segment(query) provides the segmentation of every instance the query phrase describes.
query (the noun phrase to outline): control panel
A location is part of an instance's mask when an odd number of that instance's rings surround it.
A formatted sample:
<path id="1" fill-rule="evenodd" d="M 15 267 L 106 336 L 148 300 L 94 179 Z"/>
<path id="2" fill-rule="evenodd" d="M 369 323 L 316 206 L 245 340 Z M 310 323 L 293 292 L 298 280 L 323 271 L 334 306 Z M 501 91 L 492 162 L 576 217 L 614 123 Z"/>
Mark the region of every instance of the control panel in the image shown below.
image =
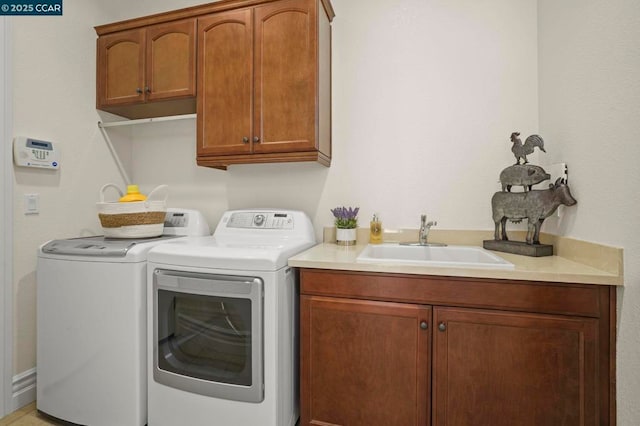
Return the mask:
<path id="1" fill-rule="evenodd" d="M 228 220 L 227 227 L 234 228 L 263 229 L 293 229 L 294 225 L 293 214 L 282 212 L 234 212 Z"/>
<path id="2" fill-rule="evenodd" d="M 210 229 L 202 213 L 197 210 L 177 208 L 168 208 L 165 216 L 164 227 L 164 235 L 191 236 L 206 236 L 210 235 Z"/>
<path id="3" fill-rule="evenodd" d="M 50 169 L 58 170 L 60 166 L 58 152 L 53 142 L 38 140 L 25 137 L 19 136 L 14 138 L 14 161 L 17 166 Z"/>
<path id="4" fill-rule="evenodd" d="M 168 211 L 165 216 L 164 227 L 167 228 L 172 228 L 177 227 L 184 228 L 188 226 L 189 220 L 189 214 L 182 212 L 176 212 Z"/>

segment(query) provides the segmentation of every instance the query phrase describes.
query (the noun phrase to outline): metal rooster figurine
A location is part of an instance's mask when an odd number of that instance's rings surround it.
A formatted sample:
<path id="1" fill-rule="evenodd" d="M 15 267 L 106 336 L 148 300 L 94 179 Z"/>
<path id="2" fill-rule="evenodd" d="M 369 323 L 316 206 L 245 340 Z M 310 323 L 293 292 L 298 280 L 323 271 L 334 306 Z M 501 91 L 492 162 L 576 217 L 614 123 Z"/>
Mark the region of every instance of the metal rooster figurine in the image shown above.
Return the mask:
<path id="1" fill-rule="evenodd" d="M 538 147 L 541 151 L 546 152 L 544 148 L 544 141 L 540 136 L 536 135 L 532 135 L 527 138 L 524 145 L 519 137 L 521 133 L 517 132 L 513 132 L 511 135 L 511 141 L 514 143 L 511 149 L 516 159 L 516 165 L 520 165 L 520 159 L 522 159 L 524 164 L 528 163 L 526 156 L 533 153 L 535 147 Z"/>

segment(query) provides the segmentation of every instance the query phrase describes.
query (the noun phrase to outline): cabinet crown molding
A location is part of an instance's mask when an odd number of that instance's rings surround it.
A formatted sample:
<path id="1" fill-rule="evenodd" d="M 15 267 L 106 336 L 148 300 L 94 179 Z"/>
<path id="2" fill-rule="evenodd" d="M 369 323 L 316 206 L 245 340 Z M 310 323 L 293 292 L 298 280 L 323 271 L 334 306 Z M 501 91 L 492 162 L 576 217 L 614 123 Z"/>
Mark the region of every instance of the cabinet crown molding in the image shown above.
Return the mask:
<path id="1" fill-rule="evenodd" d="M 120 31 L 183 19 L 196 17 L 212 13 L 252 6 L 273 2 L 279 0 L 223 0 L 217 2 L 209 3 L 145 16 L 102 25 L 95 26 L 94 28 L 98 36 L 100 36 Z M 330 22 L 335 18 L 335 13 L 330 0 L 318 0 L 322 3 Z"/>

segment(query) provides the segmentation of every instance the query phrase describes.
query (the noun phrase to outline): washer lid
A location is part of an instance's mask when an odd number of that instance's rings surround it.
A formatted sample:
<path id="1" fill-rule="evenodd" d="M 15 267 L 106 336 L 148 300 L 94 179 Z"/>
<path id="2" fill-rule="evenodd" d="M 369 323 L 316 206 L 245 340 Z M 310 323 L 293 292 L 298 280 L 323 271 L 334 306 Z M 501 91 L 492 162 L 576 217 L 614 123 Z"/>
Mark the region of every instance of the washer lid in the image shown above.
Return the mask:
<path id="1" fill-rule="evenodd" d="M 122 239 L 106 238 L 103 236 L 95 236 L 67 239 L 53 240 L 42 246 L 42 252 L 47 254 L 66 255 L 118 258 L 125 257 L 132 248 L 139 244 L 154 242 L 158 242 L 178 237 L 164 235 L 158 237 L 134 239 Z"/>
<path id="2" fill-rule="evenodd" d="M 238 238 L 234 240 L 211 237 L 204 237 L 200 238 L 185 238 L 154 247 L 148 254 L 148 261 L 152 263 L 180 266 L 251 271 L 275 271 L 287 265 L 288 258 L 314 245 L 314 241 L 299 239 L 279 239 L 267 238 L 261 239 L 253 238 L 249 241 Z"/>

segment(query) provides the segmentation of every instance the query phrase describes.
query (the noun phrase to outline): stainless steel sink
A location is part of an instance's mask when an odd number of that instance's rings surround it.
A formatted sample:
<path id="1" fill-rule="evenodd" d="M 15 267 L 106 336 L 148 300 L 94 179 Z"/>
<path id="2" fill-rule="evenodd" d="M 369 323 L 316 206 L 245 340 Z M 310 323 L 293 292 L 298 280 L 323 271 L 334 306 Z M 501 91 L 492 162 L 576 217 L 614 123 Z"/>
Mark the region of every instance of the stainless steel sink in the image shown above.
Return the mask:
<path id="1" fill-rule="evenodd" d="M 513 269 L 514 265 L 489 251 L 480 247 L 470 246 L 415 246 L 386 243 L 377 245 L 369 244 L 357 258 L 357 262 L 370 263 L 399 264 L 441 267 L 484 268 L 499 269 Z"/>

